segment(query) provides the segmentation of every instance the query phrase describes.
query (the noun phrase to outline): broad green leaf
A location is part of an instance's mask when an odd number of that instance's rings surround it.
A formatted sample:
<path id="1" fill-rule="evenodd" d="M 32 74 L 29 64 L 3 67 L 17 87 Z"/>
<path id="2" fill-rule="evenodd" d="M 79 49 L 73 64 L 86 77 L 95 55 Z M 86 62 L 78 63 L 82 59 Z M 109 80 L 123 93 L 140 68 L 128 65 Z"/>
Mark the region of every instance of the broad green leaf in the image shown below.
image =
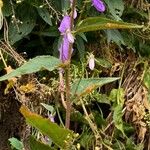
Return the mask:
<path id="1" fill-rule="evenodd" d="M 52 26 L 52 21 L 51 20 L 52 18 L 49 12 L 46 8 L 37 8 L 39 14 L 43 20 L 51 26 Z"/>
<path id="2" fill-rule="evenodd" d="M 85 47 L 83 39 L 79 36 L 76 36 L 76 40 L 77 48 L 79 52 L 80 59 L 83 59 L 85 55 Z"/>
<path id="3" fill-rule="evenodd" d="M 40 70 L 45 69 L 51 71 L 59 67 L 61 64 L 60 60 L 54 57 L 50 56 L 38 56 L 34 58 L 29 60 L 29 61 L 25 63 L 20 67 L 10 73 L 5 75 L 1 77 L 0 76 L 0 81 L 6 80 L 16 76 L 20 76 L 26 74 L 28 74 L 40 71 Z"/>
<path id="4" fill-rule="evenodd" d="M 5 0 L 4 2 L 3 0 L 4 6 L 2 8 L 3 15 L 7 17 L 11 15 L 13 13 L 12 10 L 11 5 L 9 0 Z"/>
<path id="5" fill-rule="evenodd" d="M 109 77 L 107 78 L 99 78 L 83 79 L 79 79 L 75 82 L 73 84 L 71 88 L 71 92 L 73 96 L 81 97 L 82 96 L 86 94 L 88 94 L 94 90 L 95 89 L 105 84 L 118 80 L 120 78 L 115 78 L 115 77 L 113 78 Z"/>
<path id="6" fill-rule="evenodd" d="M 107 5 L 112 16 L 117 20 L 121 20 L 120 16 L 121 17 L 122 16 L 124 8 L 124 4 L 123 0 L 104 0 Z"/>
<path id="7" fill-rule="evenodd" d="M 59 36 L 60 34 L 58 31 L 57 27 L 55 26 L 50 26 L 50 28 L 37 32 L 33 32 L 36 34 L 42 36 L 55 37 Z"/>
<path id="8" fill-rule="evenodd" d="M 30 149 L 33 150 L 54 150 L 54 149 L 47 145 L 41 142 L 36 140 L 34 137 L 30 136 Z"/>
<path id="9" fill-rule="evenodd" d="M 13 137 L 7 140 L 11 141 L 10 142 L 10 145 L 17 150 L 23 150 L 24 147 L 22 142 L 17 139 Z"/>
<path id="10" fill-rule="evenodd" d="M 62 128 L 57 125 L 57 124 L 52 122 L 48 119 L 46 119 L 41 116 L 31 112 L 24 106 L 22 106 L 20 110 L 23 115 L 25 118 L 27 122 L 28 123 L 32 126 L 36 128 L 42 133 L 49 137 L 57 146 L 61 148 L 65 148 L 66 144 L 67 144 L 72 140 L 73 132 L 67 129 Z"/>
<path id="11" fill-rule="evenodd" d="M 18 18 L 20 22 L 16 24 L 14 21 L 10 23 L 9 27 L 9 31 L 8 36 L 9 36 L 9 40 L 12 46 L 15 42 L 16 42 L 20 40 L 30 33 L 36 24 L 36 13 L 33 7 L 32 6 L 23 4 L 24 5 L 20 5 L 16 11 L 16 15 L 17 15 L 16 17 Z"/>
<path id="12" fill-rule="evenodd" d="M 116 43 L 120 48 L 122 44 L 125 45 L 125 44 L 124 40 L 122 36 L 118 30 L 107 30 L 106 32 L 108 44 L 109 43 L 112 41 Z"/>
<path id="13" fill-rule="evenodd" d="M 141 28 L 144 26 L 130 23 L 126 23 L 121 21 L 117 21 L 109 19 L 102 17 L 90 17 L 88 18 L 83 20 L 78 23 L 75 29 L 75 34 L 80 32 L 84 32 L 93 31 L 107 29 L 124 29 L 137 28 Z"/>

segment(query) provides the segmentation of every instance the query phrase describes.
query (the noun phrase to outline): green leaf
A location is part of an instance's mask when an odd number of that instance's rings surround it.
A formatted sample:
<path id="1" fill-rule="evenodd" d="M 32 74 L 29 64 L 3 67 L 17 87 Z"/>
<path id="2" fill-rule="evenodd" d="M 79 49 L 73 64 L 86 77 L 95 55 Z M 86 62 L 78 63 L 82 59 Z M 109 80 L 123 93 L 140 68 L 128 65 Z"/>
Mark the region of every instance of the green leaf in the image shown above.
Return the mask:
<path id="1" fill-rule="evenodd" d="M 9 28 L 9 40 L 11 44 L 12 45 L 23 38 L 30 33 L 36 24 L 36 13 L 33 7 L 32 6 L 23 4 L 24 5 L 20 5 L 16 11 L 17 11 L 16 14 L 16 18 L 19 19 L 20 22 L 16 24 L 14 21 L 10 23 Z"/>
<path id="2" fill-rule="evenodd" d="M 40 35 L 41 36 L 55 37 L 59 36 L 61 34 L 58 32 L 58 28 L 55 26 L 51 26 L 51 27 L 42 31 L 36 32 L 33 33 Z"/>
<path id="3" fill-rule="evenodd" d="M 122 115 L 123 117 L 122 109 L 122 105 L 120 104 L 118 105 L 117 105 L 114 107 L 113 120 L 116 128 L 122 132 L 124 134 L 123 124 Z"/>
<path id="4" fill-rule="evenodd" d="M 52 23 L 51 18 L 52 18 L 49 12 L 46 8 L 37 8 L 39 14 L 43 20 L 51 26 L 52 26 Z"/>
<path id="5" fill-rule="evenodd" d="M 3 3 L 4 6 L 2 8 L 3 15 L 7 17 L 11 15 L 12 14 L 12 10 L 11 5 L 9 0 L 7 0 L 3 1 L 4 5 Z"/>
<path id="6" fill-rule="evenodd" d="M 150 92 L 150 69 L 147 69 L 144 76 L 144 84 Z"/>
<path id="7" fill-rule="evenodd" d="M 85 47 L 83 39 L 79 36 L 76 36 L 76 40 L 77 48 L 79 52 L 80 59 L 83 59 L 85 55 Z"/>
<path id="8" fill-rule="evenodd" d="M 81 97 L 82 96 L 91 92 L 95 89 L 105 84 L 118 80 L 120 78 L 115 78 L 115 77 L 113 78 L 109 77 L 107 78 L 99 78 L 83 79 L 79 79 L 75 82 L 73 84 L 71 88 L 71 92 L 73 96 Z"/>
<path id="9" fill-rule="evenodd" d="M 114 102 L 113 107 L 114 112 L 113 113 L 113 120 L 116 128 L 122 132 L 123 134 L 124 135 L 125 135 L 124 130 L 122 117 L 123 115 L 122 108 L 123 110 L 124 100 L 124 91 L 121 87 L 120 89 L 113 89 L 110 94 L 111 101 L 112 101 Z"/>
<path id="10" fill-rule="evenodd" d="M 32 126 L 36 128 L 42 133 L 49 137 L 57 146 L 61 148 L 65 148 L 67 143 L 69 143 L 71 139 L 72 141 L 73 132 L 70 130 L 59 127 L 57 124 L 52 122 L 48 119 L 46 119 L 41 116 L 31 112 L 24 106 L 22 106 L 20 110 L 23 115 L 25 118 L 27 122 L 28 123 Z"/>
<path id="11" fill-rule="evenodd" d="M 93 31 L 107 29 L 124 29 L 137 28 L 141 28 L 144 26 L 130 23 L 126 23 L 121 21 L 117 21 L 109 19 L 102 17 L 90 17 L 88 18 L 83 20 L 78 23 L 75 30 L 75 34 L 80 32 L 84 32 Z"/>
<path id="12" fill-rule="evenodd" d="M 110 12 L 115 19 L 117 20 L 121 20 L 120 16 L 121 17 L 122 16 L 124 8 L 124 5 L 123 0 L 104 0 L 108 7 Z"/>
<path id="13" fill-rule="evenodd" d="M 107 40 L 109 44 L 111 41 L 112 41 L 116 43 L 120 48 L 122 43 L 124 46 L 125 44 L 124 40 L 122 36 L 118 30 L 107 30 L 106 32 L 107 36 Z"/>
<path id="14" fill-rule="evenodd" d="M 38 56 L 34 58 L 29 60 L 29 61 L 25 63 L 20 67 L 10 73 L 5 75 L 1 77 L 0 76 L 0 81 L 6 80 L 16 76 L 20 76 L 26 74 L 28 74 L 40 71 L 42 69 L 46 69 L 50 71 L 51 71 L 59 67 L 61 64 L 60 60 L 54 57 L 50 56 Z"/>
<path id="15" fill-rule="evenodd" d="M 55 107 L 53 107 L 50 105 L 44 104 L 46 103 L 41 103 L 42 106 L 46 109 L 51 112 L 52 115 L 55 111 L 54 108 Z"/>
<path id="16" fill-rule="evenodd" d="M 12 145 L 12 147 L 18 150 L 23 150 L 24 147 L 22 142 L 17 139 L 13 137 L 9 139 L 7 140 L 9 140 L 11 145 Z"/>
<path id="17" fill-rule="evenodd" d="M 106 59 L 102 58 L 95 58 L 95 60 L 96 64 L 101 66 L 105 68 L 109 68 L 113 65 Z"/>
<path id="18" fill-rule="evenodd" d="M 54 150 L 54 149 L 45 144 L 41 142 L 36 140 L 33 136 L 30 136 L 30 149 L 33 150 Z"/>

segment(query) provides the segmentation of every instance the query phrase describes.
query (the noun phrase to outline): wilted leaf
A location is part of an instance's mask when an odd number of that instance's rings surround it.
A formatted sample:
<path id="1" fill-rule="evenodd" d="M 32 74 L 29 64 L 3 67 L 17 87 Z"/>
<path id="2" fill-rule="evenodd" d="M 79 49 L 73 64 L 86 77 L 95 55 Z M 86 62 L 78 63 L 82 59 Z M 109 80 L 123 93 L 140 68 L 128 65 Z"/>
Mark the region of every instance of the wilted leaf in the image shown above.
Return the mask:
<path id="1" fill-rule="evenodd" d="M 0 81 L 6 80 L 16 76 L 21 76 L 21 75 L 33 73 L 42 70 L 40 69 L 45 69 L 51 71 L 59 67 L 61 64 L 60 60 L 54 57 L 50 56 L 38 56 L 34 58 L 29 60 L 29 61 L 25 63 L 20 67 L 15 70 L 12 71 L 12 72 L 1 77 L 0 76 Z"/>
<path id="2" fill-rule="evenodd" d="M 90 17 L 88 18 L 83 20 L 78 23 L 75 30 L 75 34 L 80 32 L 84 32 L 93 31 L 107 29 L 124 29 L 137 28 L 141 28 L 144 26 L 130 23 L 126 23 L 121 21 L 117 21 L 101 17 Z"/>
<path id="3" fill-rule="evenodd" d="M 99 78 L 83 79 L 79 79 L 75 82 L 73 84 L 71 88 L 71 92 L 73 96 L 79 96 L 77 97 L 84 96 L 82 95 L 88 94 L 94 90 L 95 89 L 105 84 L 118 80 L 120 78 L 111 77 L 113 78 L 109 77 L 111 78 L 107 77 L 109 78 Z"/>
<path id="4" fill-rule="evenodd" d="M 59 127 L 57 124 L 52 122 L 48 119 L 46 119 L 41 116 L 36 114 L 29 111 L 26 107 L 22 106 L 20 110 L 23 115 L 28 123 L 39 130 L 41 132 L 50 138 L 55 144 L 61 148 L 65 148 L 66 142 L 69 142 L 72 138 L 73 134 L 70 130 Z"/>

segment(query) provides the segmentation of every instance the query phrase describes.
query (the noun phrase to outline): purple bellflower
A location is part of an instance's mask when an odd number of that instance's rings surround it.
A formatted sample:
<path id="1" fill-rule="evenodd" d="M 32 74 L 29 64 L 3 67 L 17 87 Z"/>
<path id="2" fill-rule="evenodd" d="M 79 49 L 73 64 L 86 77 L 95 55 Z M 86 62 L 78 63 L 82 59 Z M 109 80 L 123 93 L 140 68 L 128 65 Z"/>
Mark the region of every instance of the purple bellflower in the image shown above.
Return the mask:
<path id="1" fill-rule="evenodd" d="M 69 58 L 68 54 L 69 46 L 69 42 L 67 36 L 68 35 L 64 35 L 62 41 L 62 42 L 59 49 L 60 55 L 60 61 L 61 59 L 63 63 L 65 61 L 68 60 L 68 56 Z"/>
<path id="2" fill-rule="evenodd" d="M 101 0 L 92 0 L 92 4 L 96 9 L 96 10 L 100 12 L 104 12 L 105 10 L 105 6 L 103 1 Z"/>
<path id="3" fill-rule="evenodd" d="M 64 16 L 62 20 L 59 28 L 57 29 L 62 33 L 60 34 L 65 34 L 65 33 L 69 28 L 70 30 L 70 20 L 71 20 L 70 16 L 66 15 L 67 16 Z"/>
<path id="4" fill-rule="evenodd" d="M 60 27 L 58 29 L 61 33 L 61 34 L 63 37 L 62 42 L 59 48 L 60 56 L 60 60 L 62 60 L 62 62 L 63 62 L 69 59 L 69 54 L 68 56 L 69 52 L 68 54 L 69 48 L 69 43 L 74 43 L 74 38 L 70 30 L 70 20 L 71 20 L 70 16 L 66 15 L 62 20 L 60 24 Z"/>

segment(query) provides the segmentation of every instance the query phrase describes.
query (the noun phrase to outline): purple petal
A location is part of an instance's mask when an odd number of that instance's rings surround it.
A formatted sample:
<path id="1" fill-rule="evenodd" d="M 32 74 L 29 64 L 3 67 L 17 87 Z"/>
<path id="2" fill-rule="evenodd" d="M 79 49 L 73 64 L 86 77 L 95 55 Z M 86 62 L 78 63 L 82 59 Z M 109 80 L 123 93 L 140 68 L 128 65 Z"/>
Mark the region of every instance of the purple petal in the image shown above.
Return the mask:
<path id="1" fill-rule="evenodd" d="M 104 3 L 100 0 L 92 0 L 92 5 L 100 12 L 104 12 L 105 11 L 105 7 Z"/>
<path id="2" fill-rule="evenodd" d="M 69 46 L 69 42 L 66 34 L 65 36 L 64 34 L 63 39 L 63 40 L 59 49 L 60 53 L 60 59 L 63 61 L 68 60 L 68 54 Z"/>
<path id="3" fill-rule="evenodd" d="M 69 59 L 68 53 L 69 49 L 69 43 L 70 43 L 68 39 L 67 35 L 66 33 L 63 37 L 63 40 L 61 44 L 59 49 L 60 55 L 60 60 L 62 60 L 62 62 L 63 62 Z M 72 50 L 73 52 L 73 49 Z"/>
<path id="4" fill-rule="evenodd" d="M 66 15 L 68 16 L 64 16 L 64 18 L 62 20 L 58 29 L 61 33 L 65 33 L 67 29 L 70 29 L 70 16 Z"/>

